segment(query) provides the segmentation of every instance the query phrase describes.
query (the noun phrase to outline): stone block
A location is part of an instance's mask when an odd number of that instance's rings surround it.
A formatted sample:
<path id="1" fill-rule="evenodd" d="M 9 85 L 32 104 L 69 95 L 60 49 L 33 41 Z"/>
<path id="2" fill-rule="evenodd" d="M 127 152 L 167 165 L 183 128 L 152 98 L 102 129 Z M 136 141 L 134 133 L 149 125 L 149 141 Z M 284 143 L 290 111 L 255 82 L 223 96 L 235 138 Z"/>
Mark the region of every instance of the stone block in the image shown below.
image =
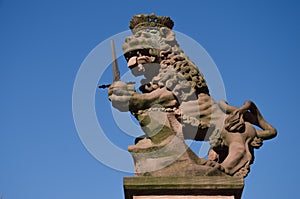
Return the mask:
<path id="1" fill-rule="evenodd" d="M 170 195 L 166 196 L 133 196 L 133 199 L 234 199 L 234 196 L 175 196 Z"/>
<path id="2" fill-rule="evenodd" d="M 125 197 L 125 199 L 188 199 L 240 199 L 241 197 L 244 185 L 244 181 L 242 177 L 216 176 L 203 176 L 199 177 L 125 177 L 123 181 Z"/>

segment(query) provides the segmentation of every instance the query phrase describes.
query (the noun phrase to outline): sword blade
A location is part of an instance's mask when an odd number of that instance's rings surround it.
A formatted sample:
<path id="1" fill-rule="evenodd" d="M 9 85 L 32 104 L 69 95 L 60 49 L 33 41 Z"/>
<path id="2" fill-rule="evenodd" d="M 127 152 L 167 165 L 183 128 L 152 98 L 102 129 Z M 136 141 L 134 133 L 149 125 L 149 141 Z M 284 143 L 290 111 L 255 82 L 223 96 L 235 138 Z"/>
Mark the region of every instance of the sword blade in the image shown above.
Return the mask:
<path id="1" fill-rule="evenodd" d="M 120 79 L 120 73 L 117 61 L 115 48 L 114 41 L 115 40 L 111 40 L 112 57 L 112 61 L 113 75 L 113 82 L 121 80 Z"/>
<path id="2" fill-rule="evenodd" d="M 112 64 L 113 70 L 112 68 L 113 74 L 113 82 L 121 80 L 120 79 L 120 73 L 116 57 L 116 55 L 114 42 L 115 41 L 111 40 L 112 57 Z M 97 87 L 104 89 L 107 88 L 109 88 L 111 84 L 103 84 Z M 128 84 L 134 84 L 136 83 L 131 81 L 129 82 L 125 82 Z"/>

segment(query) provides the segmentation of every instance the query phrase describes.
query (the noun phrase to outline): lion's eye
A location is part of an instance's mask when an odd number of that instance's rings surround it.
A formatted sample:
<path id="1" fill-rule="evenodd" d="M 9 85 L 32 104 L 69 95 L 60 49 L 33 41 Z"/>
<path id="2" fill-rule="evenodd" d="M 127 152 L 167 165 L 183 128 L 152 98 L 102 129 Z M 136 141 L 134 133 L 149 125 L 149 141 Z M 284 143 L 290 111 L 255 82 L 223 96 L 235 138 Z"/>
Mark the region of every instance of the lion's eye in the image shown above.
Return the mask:
<path id="1" fill-rule="evenodd" d="M 139 51 L 135 50 L 134 51 L 130 51 L 128 52 L 124 55 L 127 61 L 129 61 L 130 58 L 136 56 L 137 56 L 137 52 Z"/>
<path id="2" fill-rule="evenodd" d="M 137 56 L 138 58 L 139 54 L 141 56 L 151 56 L 150 51 L 152 50 L 148 48 L 144 48 L 146 49 L 141 49 L 135 50 L 128 52 L 124 55 L 127 62 L 129 61 L 131 57 Z"/>
<path id="3" fill-rule="evenodd" d="M 151 55 L 149 53 L 149 49 L 142 49 L 140 53 L 143 55 L 147 56 Z"/>

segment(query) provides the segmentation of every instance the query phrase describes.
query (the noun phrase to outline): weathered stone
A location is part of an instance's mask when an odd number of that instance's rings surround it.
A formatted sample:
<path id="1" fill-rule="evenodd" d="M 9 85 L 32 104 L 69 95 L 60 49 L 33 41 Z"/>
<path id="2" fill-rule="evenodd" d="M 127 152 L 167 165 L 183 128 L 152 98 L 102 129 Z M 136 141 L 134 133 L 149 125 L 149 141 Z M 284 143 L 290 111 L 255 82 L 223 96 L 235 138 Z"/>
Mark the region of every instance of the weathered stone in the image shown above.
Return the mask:
<path id="1" fill-rule="evenodd" d="M 151 196 L 160 197 L 173 196 L 169 198 L 171 198 L 190 197 L 213 197 L 215 198 L 220 197 L 225 199 L 224 197 L 232 198 L 236 199 L 240 199 L 244 185 L 243 178 L 239 177 L 232 177 L 211 176 L 207 177 L 128 177 L 124 178 L 124 183 L 125 199 L 129 199 L 138 198 L 137 196 L 142 197 Z"/>
<path id="2" fill-rule="evenodd" d="M 180 177 L 189 176 L 204 176 L 208 175 L 221 176 L 225 176 L 226 174 L 218 169 L 214 169 L 212 166 L 213 162 L 210 162 L 203 158 L 199 158 L 194 152 L 190 150 L 188 146 L 184 143 L 182 139 L 175 136 L 169 136 L 169 138 L 159 145 L 155 145 L 151 147 L 148 147 L 150 140 L 146 138 L 133 147 L 137 148 L 130 148 L 130 151 L 135 161 L 135 176 L 154 176 L 158 177 L 167 176 L 182 176 Z M 218 166 L 218 163 L 213 166 Z M 143 147 L 144 144 L 147 147 Z"/>
<path id="3" fill-rule="evenodd" d="M 234 199 L 234 196 L 183 196 L 170 195 L 166 196 L 133 196 L 133 199 Z"/>
<path id="4" fill-rule="evenodd" d="M 135 164 L 135 172 L 137 176 L 221 176 L 225 175 L 246 177 L 254 158 L 254 149 L 259 148 L 264 140 L 271 139 L 276 136 L 277 132 L 262 116 L 259 110 L 252 101 L 246 101 L 242 107 L 229 106 L 224 100 L 217 104 L 210 95 L 209 90 L 203 75 L 180 47 L 172 30 L 174 23 L 169 17 L 156 16 L 152 15 L 137 15 L 132 18 L 130 26 L 133 35 L 126 37 L 123 46 L 124 56 L 133 75 L 146 77 L 142 81 L 139 89 L 142 93 L 137 92 L 133 85 L 119 81 L 119 73 L 115 72 L 115 82 L 109 86 L 108 94 L 113 106 L 121 111 L 130 111 L 139 122 L 146 135 L 145 139 L 137 141 L 136 145 L 127 147 L 133 157 Z M 201 141 L 210 141 L 209 161 L 200 158 L 187 147 L 184 142 L 185 138 Z M 253 125 L 262 129 L 256 129 Z M 117 64 L 113 62 L 115 68 Z"/>

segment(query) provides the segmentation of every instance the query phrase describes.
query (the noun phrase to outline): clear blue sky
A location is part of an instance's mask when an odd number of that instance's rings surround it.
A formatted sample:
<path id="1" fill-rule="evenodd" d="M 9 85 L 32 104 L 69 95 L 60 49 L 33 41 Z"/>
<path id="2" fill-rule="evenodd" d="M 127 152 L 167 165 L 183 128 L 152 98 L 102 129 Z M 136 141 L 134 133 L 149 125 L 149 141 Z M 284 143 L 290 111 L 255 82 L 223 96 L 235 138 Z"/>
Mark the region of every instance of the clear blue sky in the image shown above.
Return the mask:
<path id="1" fill-rule="evenodd" d="M 122 178 L 133 174 L 114 170 L 102 164 L 91 155 L 82 144 L 74 124 L 72 112 L 72 94 L 74 81 L 81 64 L 85 58 L 99 43 L 113 35 L 128 29 L 129 20 L 134 14 L 154 12 L 158 15 L 171 16 L 175 23 L 174 29 L 191 37 L 201 44 L 215 61 L 224 81 L 229 104 L 240 106 L 245 100 L 250 99 L 256 102 L 266 119 L 278 129 L 279 134 L 275 139 L 265 142 L 262 148 L 256 151 L 256 158 L 246 182 L 242 199 L 295 198 L 298 193 L 299 184 L 298 159 L 300 133 L 297 127 L 300 96 L 299 92 L 300 42 L 300 3 L 296 0 L 266 0 L 242 1 L 234 0 L 222 1 L 212 0 L 178 1 L 132 0 L 108 1 L 90 0 L 84 1 L 26 0 L 0 0 L 0 88 L 1 92 L 0 139 L 0 195 L 5 199 L 31 198 L 36 199 L 123 198 Z M 107 117 L 103 125 L 110 131 L 109 139 L 122 148 L 132 144 L 133 137 L 123 136 Z M 109 105 L 104 91 L 97 91 L 95 98 L 97 102 L 96 107 Z M 102 122 L 103 115 L 96 113 Z"/>

